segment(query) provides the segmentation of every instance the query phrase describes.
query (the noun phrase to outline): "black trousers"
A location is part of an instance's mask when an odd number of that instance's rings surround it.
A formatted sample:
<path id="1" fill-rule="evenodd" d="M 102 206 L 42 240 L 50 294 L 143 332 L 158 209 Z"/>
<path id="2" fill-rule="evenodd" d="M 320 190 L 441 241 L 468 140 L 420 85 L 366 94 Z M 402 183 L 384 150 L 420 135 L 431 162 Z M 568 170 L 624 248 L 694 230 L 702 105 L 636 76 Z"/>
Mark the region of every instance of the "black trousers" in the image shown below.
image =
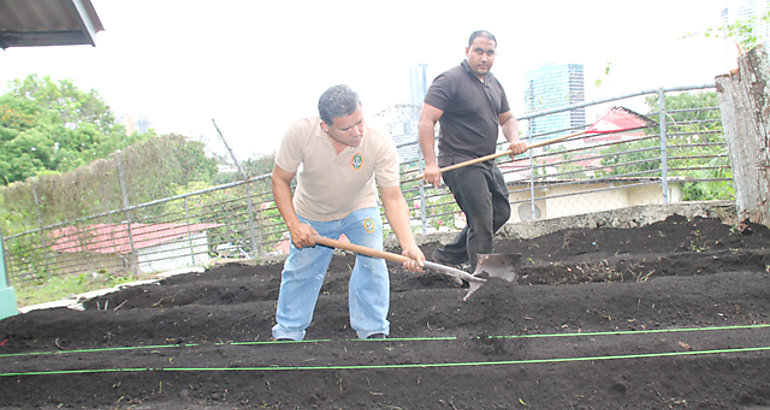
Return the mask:
<path id="1" fill-rule="evenodd" d="M 442 174 L 444 181 L 453 194 L 458 205 L 466 215 L 467 225 L 451 242 L 436 250 L 440 257 L 445 260 L 457 264 L 469 262 L 474 271 L 478 254 L 487 254 L 493 252 L 493 239 L 495 232 L 509 220 L 511 210 L 509 200 L 509 193 L 502 174 L 496 166 L 489 167 L 485 165 L 471 165 Z"/>

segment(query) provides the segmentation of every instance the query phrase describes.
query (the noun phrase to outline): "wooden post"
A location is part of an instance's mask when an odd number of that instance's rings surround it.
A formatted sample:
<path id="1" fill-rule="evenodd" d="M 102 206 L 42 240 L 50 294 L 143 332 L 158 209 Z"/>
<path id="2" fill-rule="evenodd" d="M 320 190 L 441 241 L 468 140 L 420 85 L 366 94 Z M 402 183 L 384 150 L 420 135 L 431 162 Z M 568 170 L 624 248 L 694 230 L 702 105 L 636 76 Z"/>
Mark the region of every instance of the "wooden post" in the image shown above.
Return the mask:
<path id="1" fill-rule="evenodd" d="M 729 150 L 735 188 L 736 205 L 740 222 L 747 218 L 752 221 L 770 226 L 770 70 L 767 52 L 761 44 L 738 58 L 738 70 L 719 76 L 715 78 L 723 126 Z"/>

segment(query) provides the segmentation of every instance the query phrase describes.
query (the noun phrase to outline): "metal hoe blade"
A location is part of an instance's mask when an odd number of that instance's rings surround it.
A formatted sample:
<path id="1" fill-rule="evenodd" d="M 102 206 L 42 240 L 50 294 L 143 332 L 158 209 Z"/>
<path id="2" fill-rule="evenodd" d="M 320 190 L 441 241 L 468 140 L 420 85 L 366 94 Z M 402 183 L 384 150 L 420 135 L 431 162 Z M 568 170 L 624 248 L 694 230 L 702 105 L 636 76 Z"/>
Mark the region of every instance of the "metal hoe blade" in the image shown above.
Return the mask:
<path id="1" fill-rule="evenodd" d="M 521 258 L 521 254 L 478 254 L 476 268 L 472 276 L 478 278 L 499 278 L 513 283 L 517 281 L 518 277 L 515 271 L 515 267 L 520 263 Z M 477 282 L 469 282 L 469 290 L 462 300 L 466 300 L 484 284 Z"/>
<path id="2" fill-rule="evenodd" d="M 464 302 L 482 286 L 486 283 L 487 279 L 493 277 L 503 279 L 510 282 L 514 282 L 518 279 L 515 270 L 515 266 L 519 264 L 521 258 L 521 254 L 478 254 L 476 269 L 472 275 L 462 270 L 428 261 L 425 262 L 425 268 L 444 273 L 465 280 L 469 285 L 469 290 L 463 298 Z"/>
<path id="3" fill-rule="evenodd" d="M 510 282 L 516 281 L 519 278 L 514 269 L 520 262 L 522 254 L 479 254 L 477 257 L 477 264 L 473 276 L 484 276 L 500 278 Z"/>

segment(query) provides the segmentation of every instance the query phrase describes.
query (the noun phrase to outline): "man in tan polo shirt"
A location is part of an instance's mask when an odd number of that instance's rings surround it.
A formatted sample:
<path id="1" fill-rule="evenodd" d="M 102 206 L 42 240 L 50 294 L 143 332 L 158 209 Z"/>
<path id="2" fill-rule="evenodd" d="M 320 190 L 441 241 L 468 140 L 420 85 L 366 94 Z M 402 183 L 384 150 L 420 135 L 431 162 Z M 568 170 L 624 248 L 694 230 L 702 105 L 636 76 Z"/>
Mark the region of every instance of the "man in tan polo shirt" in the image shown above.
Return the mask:
<path id="1" fill-rule="evenodd" d="M 419 271 L 425 258 L 417 246 L 410 227 L 408 209 L 399 186 L 399 170 L 396 149 L 391 139 L 379 134 L 365 126 L 360 97 L 346 85 L 337 85 L 324 92 L 318 103 L 319 116 L 296 121 L 286 132 L 275 161 L 272 177 L 275 202 L 289 230 L 292 244 L 283 270 L 276 314 L 276 324 L 271 331 L 276 340 L 302 340 L 311 322 L 316 301 L 333 254 L 333 249 L 315 245 L 314 236 L 319 235 L 336 239 L 343 233 L 353 243 L 382 251 L 383 233 L 375 182 L 379 189 L 388 222 L 399 240 L 404 255 L 412 259 L 403 265 L 410 271 Z M 351 326 L 360 338 L 381 338 L 389 335 L 389 279 L 385 260 L 358 254 L 349 282 L 349 309 Z M 291 182 L 296 175 L 298 180 L 293 196 Z"/>

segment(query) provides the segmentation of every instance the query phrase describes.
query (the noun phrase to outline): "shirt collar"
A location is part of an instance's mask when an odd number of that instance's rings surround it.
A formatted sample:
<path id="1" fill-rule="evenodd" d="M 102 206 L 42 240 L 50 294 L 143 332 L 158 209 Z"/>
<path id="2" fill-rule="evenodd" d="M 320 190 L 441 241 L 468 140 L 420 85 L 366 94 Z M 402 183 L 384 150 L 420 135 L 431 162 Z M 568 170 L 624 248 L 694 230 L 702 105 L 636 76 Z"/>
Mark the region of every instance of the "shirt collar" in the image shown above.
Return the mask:
<path id="1" fill-rule="evenodd" d="M 321 128 L 320 124 L 321 120 L 319 115 L 316 129 L 317 129 L 316 138 L 320 138 L 323 142 L 323 143 L 336 152 L 334 145 L 332 142 L 332 138 Z M 356 150 L 362 148 L 364 144 L 368 141 L 368 136 L 369 134 L 367 126 L 364 129 L 364 135 L 363 139 L 362 144 L 357 147 L 345 146 L 343 150 L 337 155 L 342 155 L 345 151 Z"/>
<path id="2" fill-rule="evenodd" d="M 466 59 L 461 62 L 461 66 L 465 69 L 469 76 L 480 83 L 486 85 L 489 74 L 489 73 L 484 74 L 485 80 L 481 81 L 471 70 L 468 64 Z"/>

